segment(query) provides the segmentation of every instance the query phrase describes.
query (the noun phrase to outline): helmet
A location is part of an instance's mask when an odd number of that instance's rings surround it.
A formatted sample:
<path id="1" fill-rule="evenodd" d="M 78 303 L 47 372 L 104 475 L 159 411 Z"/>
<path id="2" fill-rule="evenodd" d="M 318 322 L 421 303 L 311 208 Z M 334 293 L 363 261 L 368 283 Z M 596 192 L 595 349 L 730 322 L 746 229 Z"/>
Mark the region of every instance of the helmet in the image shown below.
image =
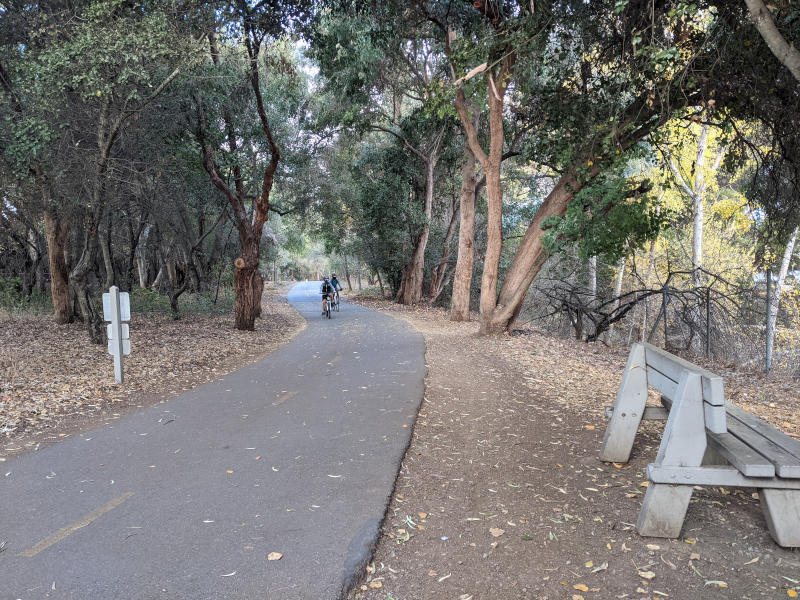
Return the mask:
<path id="1" fill-rule="evenodd" d="M 324 282 L 325 281 L 328 281 L 329 279 L 329 278 L 327 275 L 323 277 Z"/>
<path id="2" fill-rule="evenodd" d="M 334 274 L 333 272 L 331 275 L 332 278 L 335 278 L 336 276 L 335 272 Z"/>

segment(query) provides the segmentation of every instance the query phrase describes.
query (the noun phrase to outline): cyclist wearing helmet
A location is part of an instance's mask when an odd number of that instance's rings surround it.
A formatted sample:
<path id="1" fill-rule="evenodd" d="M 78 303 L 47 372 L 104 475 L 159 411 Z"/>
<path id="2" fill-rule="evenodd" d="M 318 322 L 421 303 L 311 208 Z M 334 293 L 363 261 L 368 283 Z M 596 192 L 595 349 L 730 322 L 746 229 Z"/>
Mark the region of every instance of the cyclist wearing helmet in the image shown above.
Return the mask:
<path id="1" fill-rule="evenodd" d="M 320 290 L 322 297 L 322 314 L 325 315 L 326 313 L 326 300 L 330 301 L 335 290 L 328 277 L 324 276 L 323 282 Z"/>
<path id="2" fill-rule="evenodd" d="M 342 286 L 337 277 L 335 273 L 332 273 L 330 282 L 332 286 L 333 286 L 335 291 L 342 291 Z"/>

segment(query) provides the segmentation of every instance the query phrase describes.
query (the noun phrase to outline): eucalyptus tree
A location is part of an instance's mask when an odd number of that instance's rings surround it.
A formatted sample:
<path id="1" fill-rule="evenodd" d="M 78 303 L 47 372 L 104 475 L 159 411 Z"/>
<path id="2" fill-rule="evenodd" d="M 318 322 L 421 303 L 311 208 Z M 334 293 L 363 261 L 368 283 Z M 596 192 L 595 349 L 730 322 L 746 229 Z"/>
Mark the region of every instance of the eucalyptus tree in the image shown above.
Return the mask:
<path id="1" fill-rule="evenodd" d="M 314 53 L 326 82 L 327 94 L 335 99 L 327 119 L 362 134 L 377 131 L 394 137 L 422 169 L 423 191 L 420 195 L 421 216 L 405 264 L 400 286 L 396 291 L 396 301 L 406 304 L 419 302 L 424 296 L 425 261 L 434 213 L 439 161 L 450 145 L 454 123 L 450 117 L 432 110 L 431 102 L 447 64 L 428 34 L 408 35 L 405 24 L 389 6 L 379 6 L 375 3 L 366 3 L 359 7 L 331 14 L 320 27 L 314 40 Z M 421 27 L 429 29 L 429 25 L 422 21 Z"/>
<path id="2" fill-rule="evenodd" d="M 302 32 L 312 18 L 313 1 L 309 0 L 287 4 L 278 0 L 249 1 L 238 0 L 225 7 L 226 27 L 221 29 L 223 36 L 219 41 L 215 31 L 209 37 L 210 70 L 220 77 L 212 89 L 197 89 L 195 95 L 196 139 L 201 151 L 202 161 L 211 181 L 228 201 L 239 237 L 240 255 L 235 261 L 235 327 L 242 330 L 253 330 L 260 312 L 263 281 L 259 271 L 259 253 L 263 230 L 272 208 L 270 198 L 281 158 L 280 140 L 276 131 L 276 120 L 282 131 L 298 110 L 300 91 L 305 88 L 305 81 L 290 56 L 294 48 L 290 35 Z M 235 112 L 230 100 L 238 101 L 241 112 Z"/>
<path id="3" fill-rule="evenodd" d="M 544 230 L 566 214 L 577 193 L 603 172 L 624 162 L 626 154 L 681 107 L 702 105 L 703 80 L 693 75 L 692 67 L 718 24 L 708 13 L 678 2 L 655 6 L 645 13 L 638 4 L 624 2 L 565 3 L 416 1 L 416 10 L 438 26 L 440 39 L 453 65 L 452 96 L 471 146 L 486 171 L 490 200 L 489 244 L 481 287 L 481 332 L 490 334 L 510 327 L 518 314 L 527 290 L 548 255 Z M 529 121 L 525 157 L 552 170 L 560 176 L 532 219 L 497 292 L 502 239 L 503 188 L 498 162 L 503 153 L 505 140 L 502 115 L 506 106 L 517 118 Z M 477 112 L 489 113 L 488 147 L 471 123 Z M 624 189 L 617 186 L 605 187 L 608 191 Z"/>

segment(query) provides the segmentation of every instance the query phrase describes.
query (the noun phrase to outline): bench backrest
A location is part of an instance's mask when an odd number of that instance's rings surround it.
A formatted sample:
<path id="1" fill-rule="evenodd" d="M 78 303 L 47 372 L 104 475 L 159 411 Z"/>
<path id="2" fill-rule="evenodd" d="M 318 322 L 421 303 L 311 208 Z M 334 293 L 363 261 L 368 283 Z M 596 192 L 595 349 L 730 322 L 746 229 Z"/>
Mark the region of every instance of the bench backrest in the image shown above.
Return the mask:
<path id="1" fill-rule="evenodd" d="M 703 393 L 704 411 L 706 428 L 713 433 L 727 433 L 724 390 L 722 377 L 666 351 L 647 343 L 641 343 L 644 349 L 645 360 L 647 371 L 647 383 L 669 399 L 674 398 L 683 372 L 697 373 L 701 378 Z"/>

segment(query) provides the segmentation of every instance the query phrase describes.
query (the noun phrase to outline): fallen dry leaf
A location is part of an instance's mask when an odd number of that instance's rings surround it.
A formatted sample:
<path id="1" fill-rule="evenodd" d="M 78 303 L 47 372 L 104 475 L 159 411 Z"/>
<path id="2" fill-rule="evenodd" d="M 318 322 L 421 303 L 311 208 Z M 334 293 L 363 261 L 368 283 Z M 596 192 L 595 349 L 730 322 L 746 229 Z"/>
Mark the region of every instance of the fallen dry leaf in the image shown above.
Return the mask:
<path id="1" fill-rule="evenodd" d="M 270 552 L 267 557 L 269 561 L 276 561 L 281 559 L 283 555 L 282 553 L 276 552 Z"/>
<path id="2" fill-rule="evenodd" d="M 608 562 L 604 562 L 600 565 L 595 567 L 590 571 L 593 573 L 597 573 L 608 569 Z"/>
<path id="3" fill-rule="evenodd" d="M 497 528 L 490 528 L 490 532 L 492 536 L 496 537 L 500 537 L 501 536 L 505 533 L 504 530 Z"/>
<path id="4" fill-rule="evenodd" d="M 589 591 L 589 587 L 584 584 L 580 583 L 581 584 L 577 584 L 573 585 L 573 588 L 579 591 L 585 592 Z"/>
<path id="5" fill-rule="evenodd" d="M 649 580 L 651 580 L 655 578 L 656 574 L 652 571 L 638 571 L 638 575 L 643 578 Z"/>

